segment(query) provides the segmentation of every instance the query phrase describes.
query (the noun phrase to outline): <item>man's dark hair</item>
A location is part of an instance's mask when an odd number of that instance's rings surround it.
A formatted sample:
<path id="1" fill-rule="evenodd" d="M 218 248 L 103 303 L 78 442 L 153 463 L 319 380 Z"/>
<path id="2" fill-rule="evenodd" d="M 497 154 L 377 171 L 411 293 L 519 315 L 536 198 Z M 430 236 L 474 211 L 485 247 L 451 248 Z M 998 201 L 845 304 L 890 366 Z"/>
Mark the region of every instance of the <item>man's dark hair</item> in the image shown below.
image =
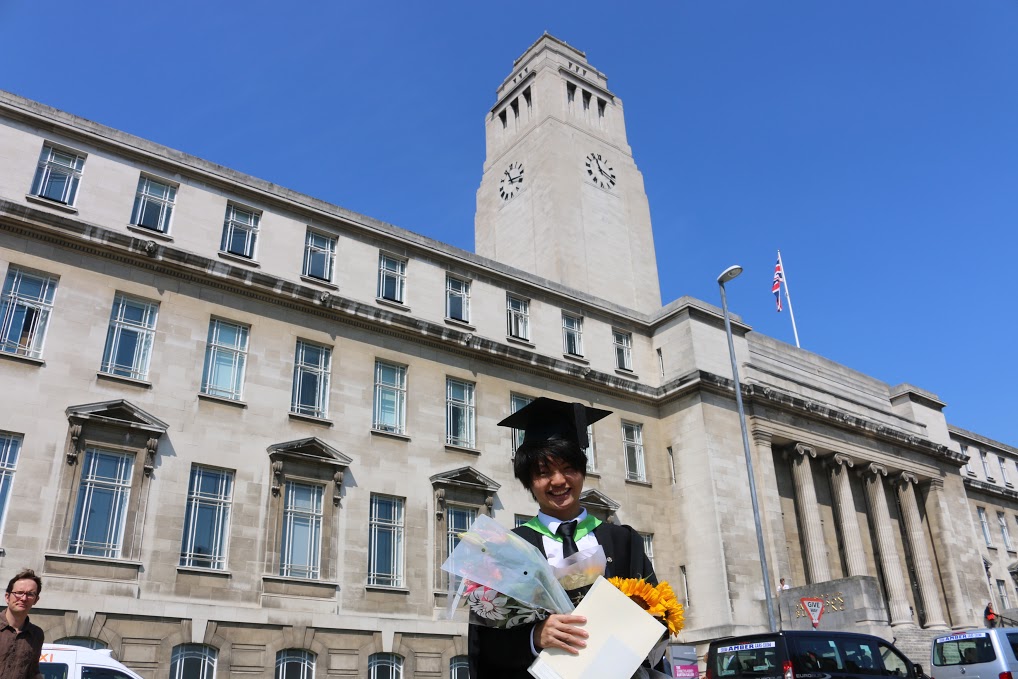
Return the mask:
<path id="1" fill-rule="evenodd" d="M 587 466 L 587 460 L 585 454 L 576 441 L 560 437 L 553 438 L 536 442 L 523 443 L 516 452 L 513 463 L 515 476 L 527 490 L 531 489 L 533 477 L 539 470 L 542 463 L 546 463 L 550 460 L 556 460 L 577 470 L 585 477 Z"/>
<path id="2" fill-rule="evenodd" d="M 37 594 L 41 594 L 42 588 L 42 579 L 31 569 L 24 569 L 16 574 L 9 582 L 6 589 L 6 593 L 10 594 L 13 590 L 15 583 L 21 580 L 26 580 L 26 579 L 34 581 L 37 587 Z"/>

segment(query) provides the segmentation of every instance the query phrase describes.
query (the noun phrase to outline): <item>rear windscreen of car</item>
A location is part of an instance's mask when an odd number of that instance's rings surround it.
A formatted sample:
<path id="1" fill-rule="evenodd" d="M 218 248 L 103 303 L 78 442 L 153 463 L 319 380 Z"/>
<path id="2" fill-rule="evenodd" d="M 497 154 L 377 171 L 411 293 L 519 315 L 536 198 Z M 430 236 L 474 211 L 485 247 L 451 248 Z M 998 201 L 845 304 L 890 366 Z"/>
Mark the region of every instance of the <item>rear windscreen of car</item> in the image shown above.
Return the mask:
<path id="1" fill-rule="evenodd" d="M 718 647 L 715 652 L 713 673 L 715 677 L 761 677 L 782 674 L 782 661 L 779 657 L 778 644 L 774 641 L 759 641 L 761 642 L 726 645 Z"/>
<path id="2" fill-rule="evenodd" d="M 949 666 L 991 662 L 997 658 L 993 647 L 989 632 L 969 632 L 936 639 L 933 645 L 932 661 L 934 666 Z M 1011 640 L 1009 636 L 1012 645 L 1016 642 Z"/>
<path id="3" fill-rule="evenodd" d="M 42 662 L 39 666 L 40 672 L 44 679 L 67 679 L 69 666 L 65 663 Z"/>
<path id="4" fill-rule="evenodd" d="M 906 659 L 878 640 L 842 638 L 802 637 L 788 640 L 792 657 L 793 669 L 797 675 L 823 673 L 836 674 L 900 676 L 904 677 L 910 674 Z"/>

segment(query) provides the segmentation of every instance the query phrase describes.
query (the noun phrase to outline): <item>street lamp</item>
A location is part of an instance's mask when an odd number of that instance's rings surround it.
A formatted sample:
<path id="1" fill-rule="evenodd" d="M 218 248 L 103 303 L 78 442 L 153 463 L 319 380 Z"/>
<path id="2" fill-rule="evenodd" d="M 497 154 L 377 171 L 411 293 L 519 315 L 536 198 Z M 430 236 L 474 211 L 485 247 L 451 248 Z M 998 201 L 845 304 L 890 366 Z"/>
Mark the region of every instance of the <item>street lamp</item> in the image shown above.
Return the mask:
<path id="1" fill-rule="evenodd" d="M 765 548 L 751 452 L 746 421 L 741 394 L 741 387 L 726 297 L 725 284 L 739 276 L 743 270 L 741 266 L 733 265 L 722 272 L 717 279 L 720 289 L 724 321 L 732 367 L 736 400 L 741 429 L 746 462 L 749 486 L 764 587 L 770 632 L 776 632 L 777 628 L 771 591 L 771 582 Z"/>

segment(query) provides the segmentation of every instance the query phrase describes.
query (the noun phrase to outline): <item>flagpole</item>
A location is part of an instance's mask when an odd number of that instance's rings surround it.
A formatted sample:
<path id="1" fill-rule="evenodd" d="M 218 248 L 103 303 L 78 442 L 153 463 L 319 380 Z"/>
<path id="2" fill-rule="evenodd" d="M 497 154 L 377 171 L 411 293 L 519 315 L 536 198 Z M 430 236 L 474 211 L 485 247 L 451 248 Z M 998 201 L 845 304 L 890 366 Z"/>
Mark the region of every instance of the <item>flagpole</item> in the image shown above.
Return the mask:
<path id="1" fill-rule="evenodd" d="M 791 320 L 794 335 L 797 348 L 801 348 L 797 331 L 792 304 L 790 297 L 790 293 L 789 289 L 787 271 L 783 265 L 781 258 L 780 249 L 777 252 L 778 261 L 781 268 L 785 291 L 786 299 L 788 303 L 789 313 Z"/>

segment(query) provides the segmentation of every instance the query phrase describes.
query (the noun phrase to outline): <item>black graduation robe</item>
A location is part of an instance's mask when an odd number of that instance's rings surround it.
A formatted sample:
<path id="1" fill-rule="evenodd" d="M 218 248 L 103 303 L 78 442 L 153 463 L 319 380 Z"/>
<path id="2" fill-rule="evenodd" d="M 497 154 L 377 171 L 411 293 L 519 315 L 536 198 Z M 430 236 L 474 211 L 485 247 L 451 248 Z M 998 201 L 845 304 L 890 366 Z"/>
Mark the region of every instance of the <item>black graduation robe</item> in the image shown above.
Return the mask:
<path id="1" fill-rule="evenodd" d="M 509 629 L 499 629 L 470 624 L 468 632 L 468 650 L 470 679 L 533 679 L 527 671 L 534 658 L 530 644 L 531 634 L 534 624 L 522 625 Z M 643 578 L 655 585 L 657 580 L 649 559 L 644 553 L 642 537 L 630 526 L 610 524 L 602 522 L 592 533 L 603 548 L 607 559 L 605 577 Z M 542 534 L 526 526 L 522 526 L 512 530 L 545 553 Z"/>

